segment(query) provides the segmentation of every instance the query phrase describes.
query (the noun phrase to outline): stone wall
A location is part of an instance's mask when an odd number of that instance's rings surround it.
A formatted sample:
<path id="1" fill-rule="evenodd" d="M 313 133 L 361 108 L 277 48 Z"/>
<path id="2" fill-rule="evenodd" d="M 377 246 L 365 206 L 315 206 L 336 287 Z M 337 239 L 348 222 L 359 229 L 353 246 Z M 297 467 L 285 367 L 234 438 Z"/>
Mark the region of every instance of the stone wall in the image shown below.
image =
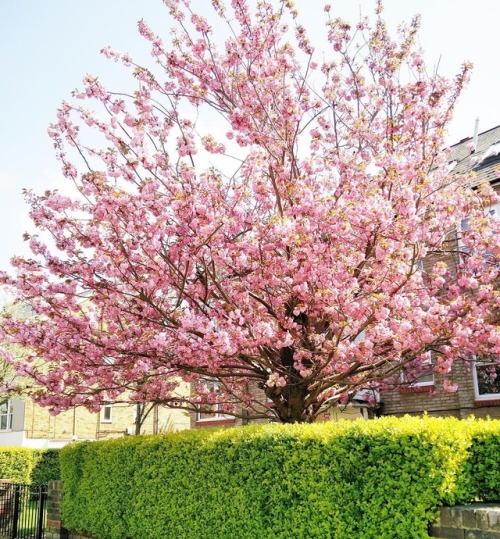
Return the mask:
<path id="1" fill-rule="evenodd" d="M 437 539 L 500 539 L 500 505 L 488 504 L 473 504 L 469 506 L 444 507 L 440 509 L 437 520 L 430 526 L 430 536 Z"/>

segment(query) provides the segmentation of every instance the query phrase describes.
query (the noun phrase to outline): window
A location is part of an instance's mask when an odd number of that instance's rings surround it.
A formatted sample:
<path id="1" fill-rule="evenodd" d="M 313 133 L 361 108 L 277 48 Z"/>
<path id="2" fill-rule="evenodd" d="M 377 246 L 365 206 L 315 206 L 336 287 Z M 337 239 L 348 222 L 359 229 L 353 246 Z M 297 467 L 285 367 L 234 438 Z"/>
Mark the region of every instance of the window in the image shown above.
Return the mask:
<path id="1" fill-rule="evenodd" d="M 214 404 L 200 404 L 197 411 L 196 420 L 199 421 L 206 421 L 223 420 L 228 418 L 221 411 L 221 403 L 216 403 Z M 203 384 L 209 393 L 216 393 L 219 389 L 219 385 L 215 382 L 209 381 L 205 381 Z"/>
<path id="2" fill-rule="evenodd" d="M 418 387 L 430 386 L 434 385 L 434 373 L 430 370 L 431 368 L 430 362 L 428 362 L 429 368 L 422 373 L 410 380 L 406 376 L 406 381 Z"/>
<path id="3" fill-rule="evenodd" d="M 486 211 L 488 216 L 489 215 L 491 218 L 498 219 L 496 220 L 500 219 L 500 204 L 496 204 L 492 206 L 490 206 Z"/>
<path id="4" fill-rule="evenodd" d="M 493 361 L 476 361 L 473 372 L 475 391 L 475 396 L 477 400 L 495 400 L 500 399 L 500 363 Z"/>
<path id="5" fill-rule="evenodd" d="M 207 404 L 203 405 L 200 405 L 199 409 L 197 413 L 197 421 L 207 421 L 207 420 L 211 421 L 219 419 L 225 419 L 226 417 L 221 413 L 220 408 L 220 404 Z"/>
<path id="6" fill-rule="evenodd" d="M 11 430 L 12 426 L 12 404 L 10 400 L 8 400 L 3 402 L 0 406 L 0 430 Z"/>
<path id="7" fill-rule="evenodd" d="M 463 243 L 462 239 L 463 233 L 468 231 L 469 229 L 469 219 L 467 218 L 461 220 L 460 225 L 458 228 L 458 250 L 462 253 L 466 253 L 470 250 Z M 463 258 L 462 255 L 461 258 Z"/>
<path id="8" fill-rule="evenodd" d="M 112 405 L 105 405 L 101 407 L 101 422 L 104 423 L 108 423 L 112 422 Z"/>
<path id="9" fill-rule="evenodd" d="M 500 220 L 500 203 L 495 205 L 491 206 L 486 210 L 486 213 L 491 220 Z M 498 263 L 494 256 L 492 252 L 487 251 L 484 253 L 484 257 L 488 264 L 493 264 Z"/>
<path id="10" fill-rule="evenodd" d="M 462 233 L 469 231 L 469 219 L 467 218 L 461 220 L 458 232 L 458 247 L 461 252 L 466 253 L 469 251 L 469 248 L 464 245 L 462 241 Z M 495 204 L 485 209 L 484 214 L 491 219 L 498 220 L 500 219 L 500 204 Z M 488 260 L 492 257 L 491 253 L 484 253 L 484 258 Z"/>
<path id="11" fill-rule="evenodd" d="M 434 375 L 432 372 L 428 371 L 429 372 L 425 372 L 417 377 L 416 385 L 419 386 L 425 386 L 434 385 Z"/>
<path id="12" fill-rule="evenodd" d="M 430 357 L 424 361 L 419 362 L 412 365 L 413 362 L 409 363 L 403 370 L 401 374 L 402 383 L 414 386 L 416 388 L 420 388 L 429 387 L 434 385 L 434 375 L 432 371 L 432 362 Z M 414 370 L 418 372 L 411 372 Z"/>

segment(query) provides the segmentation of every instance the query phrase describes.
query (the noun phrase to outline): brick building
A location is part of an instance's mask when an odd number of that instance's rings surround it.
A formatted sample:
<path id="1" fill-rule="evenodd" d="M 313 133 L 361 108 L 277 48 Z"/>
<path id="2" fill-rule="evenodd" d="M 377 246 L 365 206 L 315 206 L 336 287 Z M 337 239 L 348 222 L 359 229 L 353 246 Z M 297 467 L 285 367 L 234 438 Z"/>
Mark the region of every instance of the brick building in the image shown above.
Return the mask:
<path id="1" fill-rule="evenodd" d="M 94 413 L 82 407 L 76 407 L 56 415 L 51 415 L 48 410 L 35 404 L 30 399 L 12 398 L 0 404 L 0 446 L 17 446 L 37 448 L 46 448 L 61 447 L 72 441 L 79 440 L 100 440 L 127 435 L 134 434 L 137 409 L 136 404 L 119 403 L 102 406 L 100 412 Z M 141 429 L 141 434 L 152 434 L 189 428 L 189 415 L 182 410 L 157 406 L 152 408 L 145 419 Z"/>
<path id="2" fill-rule="evenodd" d="M 67 411 L 52 416 L 49 410 L 36 404 L 27 397 L 13 397 L 2 402 L 0 397 L 0 446 L 16 446 L 38 448 L 46 448 L 61 447 L 72 441 L 79 440 L 100 440 L 127 435 L 135 434 L 137 414 L 140 414 L 140 434 L 150 434 L 187 429 L 190 425 L 189 413 L 183 410 L 146 403 L 140 411 L 135 403 L 111 403 L 101 406 L 100 412 L 91 412 L 83 407 L 74 407 Z M 14 304 L 3 308 L 15 316 L 30 318 L 35 316 L 30 304 Z M 6 370 L 0 374 L 3 380 L 13 378 L 11 367 L 1 364 Z M 189 392 L 188 384 L 183 383 L 178 386 L 179 397 Z"/>
<path id="3" fill-rule="evenodd" d="M 218 410 L 218 405 L 213 405 L 209 406 L 205 406 L 197 412 L 190 412 L 190 428 L 226 427 L 247 425 L 249 422 L 256 423 L 266 423 L 270 421 L 269 418 L 255 419 L 251 419 L 247 417 L 250 413 L 241 412 L 238 417 L 226 416 Z M 331 421 L 364 419 L 368 419 L 373 416 L 373 412 L 362 399 L 342 407 L 338 406 L 332 408 L 326 413 L 317 418 L 317 422 L 326 421 Z M 251 384 L 248 389 L 252 394 L 254 399 L 259 401 L 264 407 L 266 402 L 266 397 L 263 390 L 259 389 L 256 384 Z"/>
<path id="4" fill-rule="evenodd" d="M 475 363 L 475 358 L 467 358 L 467 360 L 457 361 L 448 375 L 438 375 L 430 372 L 425 375 L 411 388 L 403 388 L 382 394 L 381 414 L 386 415 L 419 414 L 426 412 L 430 415 L 450 415 L 462 418 L 472 414 L 478 417 L 491 417 L 500 418 L 500 365 L 496 364 Z M 472 170 L 475 174 L 473 188 L 486 181 L 500 192 L 500 125 L 472 138 L 466 138 L 451 147 L 450 166 L 450 174 L 462 174 Z M 457 384 L 459 389 L 454 393 L 444 392 L 443 383 L 446 378 Z M 489 218 L 500 219 L 500 204 L 488 208 Z M 450 232 L 453 241 L 456 241 L 457 256 L 460 256 L 460 230 Z M 434 260 L 425 260 L 424 267 L 431 265 Z M 465 219 L 460 228 L 466 231 L 467 223 Z"/>

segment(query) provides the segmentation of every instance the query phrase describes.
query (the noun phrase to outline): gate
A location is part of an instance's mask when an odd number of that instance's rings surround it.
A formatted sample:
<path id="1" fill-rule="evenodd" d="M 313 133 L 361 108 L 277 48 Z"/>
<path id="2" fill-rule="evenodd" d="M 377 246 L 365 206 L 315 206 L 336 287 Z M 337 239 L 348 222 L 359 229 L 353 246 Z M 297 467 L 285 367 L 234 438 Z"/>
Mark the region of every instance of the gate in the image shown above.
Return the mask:
<path id="1" fill-rule="evenodd" d="M 46 511 L 47 489 L 47 485 L 39 486 L 25 485 L 3 482 L 0 485 L 0 538 L 5 539 L 44 539 L 44 534 L 47 516 Z"/>

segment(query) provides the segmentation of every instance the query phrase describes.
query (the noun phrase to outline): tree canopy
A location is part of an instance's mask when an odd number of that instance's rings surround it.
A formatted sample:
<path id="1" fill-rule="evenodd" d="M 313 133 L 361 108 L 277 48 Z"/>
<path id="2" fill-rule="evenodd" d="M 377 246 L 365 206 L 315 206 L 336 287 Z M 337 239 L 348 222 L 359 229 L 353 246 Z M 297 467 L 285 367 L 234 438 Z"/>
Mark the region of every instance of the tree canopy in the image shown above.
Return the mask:
<path id="1" fill-rule="evenodd" d="M 79 403 L 94 408 L 127 392 L 131 399 L 191 407 L 217 402 L 225 413 L 239 413 L 241 405 L 254 417 L 272 416 L 284 422 L 311 421 L 330 406 L 350 399 L 361 389 L 383 390 L 416 376 L 432 354 L 435 372 L 448 372 L 456 358 L 499 353 L 498 314 L 498 221 L 487 220 L 483 209 L 499 200 L 488 184 L 471 189 L 471 176 L 450 176 L 444 139 L 456 100 L 468 78 L 470 66 L 465 65 L 453 81 L 428 72 L 416 43 L 419 17 L 390 34 L 379 2 L 374 17 L 352 25 L 336 17 L 328 5 L 324 9 L 327 49 L 316 51 L 291 1 L 213 0 L 210 21 L 197 14 L 188 0 L 165 0 L 173 32 L 168 45 L 142 20 L 138 29 L 151 46 L 152 66 L 137 65 L 130 55 L 103 49 L 103 54 L 129 68 L 137 87 L 131 94 L 108 90 L 97 77 L 87 76 L 72 102 L 64 102 L 50 131 L 66 179 L 74 184 L 74 195 L 25 193 L 32 219 L 41 234 L 28 236 L 33 257 L 12 259 L 16 274 L 2 273 L 2 282 L 12 288 L 18 301 L 29 302 L 37 316 L 3 319 L 2 338 L 32 351 L 15 366 L 39 383 L 38 402 L 60 410 Z M 466 216 L 470 224 L 459 254 L 455 231 Z M 180 379 L 194 384 L 191 397 L 182 397 L 175 391 Z M 260 386 L 266 397 L 258 402 L 250 388 Z"/>

